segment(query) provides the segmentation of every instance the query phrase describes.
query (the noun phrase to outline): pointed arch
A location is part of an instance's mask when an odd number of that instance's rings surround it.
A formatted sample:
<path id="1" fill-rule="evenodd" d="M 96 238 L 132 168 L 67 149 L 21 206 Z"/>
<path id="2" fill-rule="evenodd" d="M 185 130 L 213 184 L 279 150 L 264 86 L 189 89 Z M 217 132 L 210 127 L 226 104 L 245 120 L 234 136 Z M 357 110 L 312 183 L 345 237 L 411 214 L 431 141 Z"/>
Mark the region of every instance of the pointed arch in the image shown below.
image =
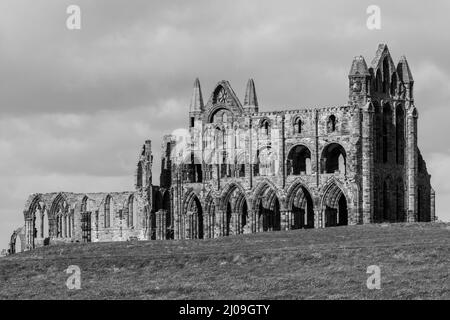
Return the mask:
<path id="1" fill-rule="evenodd" d="M 348 224 L 348 201 L 346 196 L 344 193 L 342 188 L 338 185 L 337 181 L 333 179 L 328 184 L 324 189 L 322 197 L 322 205 L 324 217 L 325 227 L 340 226 Z"/>
<path id="2" fill-rule="evenodd" d="M 25 210 L 26 214 L 32 222 L 32 231 L 33 239 L 30 239 L 34 246 L 35 238 L 39 239 L 43 239 L 49 237 L 49 222 L 48 211 L 44 202 L 41 194 L 35 194 L 27 205 L 28 205 L 27 209 Z"/>
<path id="3" fill-rule="evenodd" d="M 262 195 L 269 190 L 271 191 L 269 192 L 274 192 L 278 199 L 280 199 L 282 207 L 284 208 L 284 203 L 285 197 L 283 191 L 279 189 L 275 183 L 274 182 L 267 178 L 263 178 L 256 186 L 252 194 L 252 208 L 256 208 L 257 197 L 261 195 Z"/>
<path id="4" fill-rule="evenodd" d="M 90 208 L 88 206 L 88 201 L 89 199 L 87 195 L 84 195 L 81 201 L 80 212 L 81 219 L 81 223 L 82 241 L 85 242 L 91 242 L 91 235 L 92 231 L 91 227 L 92 225 Z"/>
<path id="5" fill-rule="evenodd" d="M 138 218 L 139 214 L 138 209 L 138 201 L 137 196 L 133 193 L 128 196 L 126 205 L 128 214 L 127 217 L 127 227 L 136 229 L 138 228 L 140 223 Z"/>
<path id="6" fill-rule="evenodd" d="M 243 206 L 246 201 L 245 192 L 244 188 L 238 183 L 234 182 L 228 184 L 224 187 L 220 197 L 221 201 L 221 207 L 225 214 L 225 224 L 224 231 L 225 235 L 237 234 L 242 233 L 242 216 L 244 207 Z M 245 222 L 248 220 L 244 217 Z"/>
<path id="7" fill-rule="evenodd" d="M 253 204 L 252 206 L 256 214 L 256 231 L 274 231 L 281 230 L 281 209 L 284 208 L 284 203 L 281 202 L 283 198 L 275 185 L 266 179 L 265 179 L 256 186 L 253 197 Z"/>
<path id="8" fill-rule="evenodd" d="M 207 105 L 208 110 L 205 114 L 205 119 L 208 123 L 212 123 L 212 114 L 219 108 L 226 107 L 234 116 L 241 115 L 244 111 L 242 105 L 228 81 L 223 80 L 218 83 L 212 93 Z"/>
<path id="9" fill-rule="evenodd" d="M 64 194 L 60 192 L 53 200 L 51 205 L 50 214 L 56 222 L 55 234 L 57 238 L 66 238 L 68 234 L 68 223 L 70 223 L 69 214 L 69 204 Z"/>
<path id="10" fill-rule="evenodd" d="M 194 191 L 191 191 L 186 198 L 184 203 L 185 229 L 185 235 L 187 239 L 203 239 L 204 235 L 204 231 L 203 210 L 201 203 L 197 195 Z"/>
<path id="11" fill-rule="evenodd" d="M 215 236 L 216 214 L 216 200 L 215 195 L 214 197 L 210 191 L 207 196 L 205 200 L 205 209 L 204 211 L 206 215 L 205 232 L 205 237 L 210 238 L 214 238 Z"/>
<path id="12" fill-rule="evenodd" d="M 108 194 L 105 198 L 104 201 L 103 209 L 104 213 L 104 228 L 110 228 L 111 226 L 111 220 L 114 211 L 113 209 L 113 205 L 112 196 Z"/>
<path id="13" fill-rule="evenodd" d="M 288 223 L 290 224 L 290 229 L 310 228 L 314 228 L 314 205 L 312 197 L 310 192 L 305 184 L 301 180 L 297 180 L 288 188 L 286 200 L 286 208 L 291 211 L 292 217 Z"/>
<path id="14" fill-rule="evenodd" d="M 11 236 L 9 246 L 9 254 L 13 254 L 22 252 L 25 250 L 26 246 L 26 237 L 24 233 L 24 227 L 23 227 L 16 229 Z"/>
<path id="15" fill-rule="evenodd" d="M 238 234 L 243 233 L 244 233 L 244 229 L 248 226 L 248 222 L 249 218 L 248 213 L 248 205 L 246 197 L 244 193 L 239 193 L 239 194 L 235 202 L 235 212 L 237 212 L 238 216 L 237 227 L 236 229 Z"/>

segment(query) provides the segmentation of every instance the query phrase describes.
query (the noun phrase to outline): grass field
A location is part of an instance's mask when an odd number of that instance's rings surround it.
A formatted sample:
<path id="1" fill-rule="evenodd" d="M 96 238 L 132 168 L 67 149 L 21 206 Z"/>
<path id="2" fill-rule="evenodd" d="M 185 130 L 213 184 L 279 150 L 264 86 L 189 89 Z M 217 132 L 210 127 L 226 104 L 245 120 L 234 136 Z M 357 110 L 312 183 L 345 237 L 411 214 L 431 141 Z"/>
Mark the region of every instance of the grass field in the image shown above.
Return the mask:
<path id="1" fill-rule="evenodd" d="M 148 241 L 113 243 L 96 243 L 50 246 L 33 251 L 0 258 L 0 299 L 250 299 L 450 299 L 450 225 L 441 223 L 415 223 L 338 227 L 334 228 L 261 233 L 206 240 L 166 241 Z M 69 265 L 78 265 L 81 269 L 81 290 L 70 290 L 65 286 L 69 275 L 65 271 Z M 378 265 L 381 270 L 381 290 L 367 290 L 366 281 L 369 276 L 366 272 L 369 265 Z"/>

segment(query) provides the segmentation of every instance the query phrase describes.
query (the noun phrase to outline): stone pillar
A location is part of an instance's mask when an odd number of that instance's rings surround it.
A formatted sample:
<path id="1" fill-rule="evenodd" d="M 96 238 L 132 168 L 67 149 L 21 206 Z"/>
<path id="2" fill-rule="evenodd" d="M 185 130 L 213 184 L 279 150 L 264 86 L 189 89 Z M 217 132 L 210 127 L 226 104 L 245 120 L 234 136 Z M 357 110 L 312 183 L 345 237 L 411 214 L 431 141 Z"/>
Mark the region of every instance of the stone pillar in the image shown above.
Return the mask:
<path id="1" fill-rule="evenodd" d="M 240 233 L 239 226 L 239 213 L 235 212 L 233 212 L 231 216 L 230 227 L 230 235 L 236 235 Z"/>
<path id="2" fill-rule="evenodd" d="M 184 220 L 185 228 L 184 227 L 185 231 L 184 239 L 192 239 L 192 226 L 193 218 L 192 220 L 193 215 L 192 212 L 187 212 L 185 216 L 185 222 Z"/>
<path id="3" fill-rule="evenodd" d="M 236 213 L 234 212 L 232 212 L 230 217 L 230 221 L 229 222 L 227 221 L 225 220 L 225 228 L 224 226 L 225 231 L 224 232 L 226 233 L 227 226 L 226 225 L 227 222 L 229 223 L 228 230 L 229 230 L 228 235 L 232 235 L 236 234 Z"/>
<path id="4" fill-rule="evenodd" d="M 322 228 L 324 227 L 323 214 L 325 209 L 323 208 L 315 208 L 314 211 L 314 220 L 315 228 Z"/>
<path id="5" fill-rule="evenodd" d="M 216 218 L 214 230 L 215 236 L 215 238 L 224 236 L 224 221 L 225 215 L 226 213 L 222 210 L 221 210 L 219 205 L 219 201 L 216 201 Z"/>
<path id="6" fill-rule="evenodd" d="M 287 229 L 287 225 L 288 221 L 287 223 L 286 211 L 284 210 L 280 210 L 280 230 L 283 231 Z"/>
<path id="7" fill-rule="evenodd" d="M 256 231 L 255 210 L 248 210 L 248 220 L 247 222 L 249 233 L 255 233 Z"/>
<path id="8" fill-rule="evenodd" d="M 416 222 L 418 215 L 418 200 L 417 198 L 418 194 L 417 190 L 418 190 L 417 178 L 418 174 L 418 163 L 417 140 L 417 113 L 416 108 L 412 107 L 407 116 L 407 150 L 408 158 L 407 165 L 408 197 L 408 201 L 407 222 Z"/>
<path id="9" fill-rule="evenodd" d="M 178 240 L 181 239 L 180 234 L 180 217 L 178 213 L 174 213 L 173 217 L 174 219 L 173 223 L 174 227 L 174 240 Z"/>
<path id="10" fill-rule="evenodd" d="M 192 216 L 192 238 L 194 239 L 198 239 L 199 237 L 199 217 L 198 212 L 194 212 Z"/>
<path id="11" fill-rule="evenodd" d="M 215 207 L 208 215 L 209 220 L 209 224 L 208 228 L 209 238 L 214 238 L 215 236 L 215 231 L 214 233 L 215 227 Z"/>
<path id="12" fill-rule="evenodd" d="M 166 238 L 166 222 L 165 215 L 166 211 L 164 210 L 158 210 L 160 211 L 156 212 L 156 240 L 165 240 Z"/>
<path id="13" fill-rule="evenodd" d="M 23 248 L 23 252 L 24 251 L 33 249 L 34 241 L 34 231 L 33 222 L 32 218 L 27 218 L 25 221 L 25 233 L 26 239 L 25 244 L 25 248 Z M 19 239 L 19 237 L 16 238 Z"/>
<path id="14" fill-rule="evenodd" d="M 294 223 L 293 219 L 293 215 L 291 210 L 287 210 L 286 213 L 286 217 L 287 223 L 286 230 L 291 230 Z"/>
<path id="15" fill-rule="evenodd" d="M 204 212 L 203 215 L 203 229 L 204 227 L 203 238 L 205 239 L 210 238 L 210 213 L 208 212 Z"/>
<path id="16" fill-rule="evenodd" d="M 255 217 L 255 232 L 262 232 L 263 230 L 263 228 L 261 226 L 261 220 L 263 219 L 262 214 L 260 217 L 259 212 L 259 211 L 254 210 L 256 211 L 254 211 Z"/>
<path id="17" fill-rule="evenodd" d="M 281 221 L 281 229 L 282 231 L 286 230 L 290 230 L 291 228 L 290 218 L 291 212 L 286 210 L 282 210 L 280 211 Z"/>
<path id="18" fill-rule="evenodd" d="M 186 214 L 180 213 L 179 216 L 179 239 L 187 239 L 186 220 L 187 222 L 187 212 Z"/>
<path id="19" fill-rule="evenodd" d="M 373 146 L 374 142 L 373 135 L 373 108 L 371 104 L 367 104 L 363 109 L 362 138 L 362 223 L 366 224 L 373 222 L 374 214 L 374 205 L 373 201 L 374 197 L 373 193 L 374 191 L 374 157 Z M 357 222 L 361 222 L 359 218 Z"/>
<path id="20" fill-rule="evenodd" d="M 433 188 L 431 188 L 430 191 L 430 221 L 432 222 L 436 221 L 435 208 L 435 192 Z"/>

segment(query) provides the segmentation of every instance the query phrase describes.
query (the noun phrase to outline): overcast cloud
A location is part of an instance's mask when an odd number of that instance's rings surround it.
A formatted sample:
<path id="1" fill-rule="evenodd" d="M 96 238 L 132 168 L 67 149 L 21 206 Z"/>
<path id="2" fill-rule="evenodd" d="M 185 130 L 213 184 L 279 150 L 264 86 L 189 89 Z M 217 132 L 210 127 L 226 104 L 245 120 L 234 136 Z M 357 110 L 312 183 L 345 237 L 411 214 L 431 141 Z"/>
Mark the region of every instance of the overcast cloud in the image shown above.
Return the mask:
<path id="1" fill-rule="evenodd" d="M 0 248 L 5 248 L 13 229 L 23 224 L 23 205 L 29 193 L 59 191 L 119 191 L 132 189 L 134 168 L 140 146 L 147 139 L 152 139 L 155 158 L 154 183 L 159 183 L 159 153 L 162 135 L 187 125 L 187 116 L 193 80 L 200 77 L 205 101 L 216 83 L 223 79 L 229 80 L 242 101 L 247 78 L 254 77 L 261 111 L 345 104 L 347 100 L 347 76 L 353 56 L 362 54 L 370 64 L 379 43 L 387 43 L 396 63 L 403 53 L 408 59 L 416 84 L 415 95 L 419 116 L 419 145 L 432 175 L 432 183 L 436 191 L 437 216 L 450 221 L 450 212 L 446 209 L 450 203 L 450 148 L 448 144 L 450 109 L 450 41 L 449 1 L 338 1 L 263 1 L 259 0 L 219 1 L 199 1 L 27 0 L 0 0 L 0 171 Z M 66 30 L 66 7 L 71 4 L 80 5 L 82 13 L 82 31 Z M 366 28 L 366 7 L 372 4 L 380 5 L 382 17 L 382 30 L 371 31 Z"/>

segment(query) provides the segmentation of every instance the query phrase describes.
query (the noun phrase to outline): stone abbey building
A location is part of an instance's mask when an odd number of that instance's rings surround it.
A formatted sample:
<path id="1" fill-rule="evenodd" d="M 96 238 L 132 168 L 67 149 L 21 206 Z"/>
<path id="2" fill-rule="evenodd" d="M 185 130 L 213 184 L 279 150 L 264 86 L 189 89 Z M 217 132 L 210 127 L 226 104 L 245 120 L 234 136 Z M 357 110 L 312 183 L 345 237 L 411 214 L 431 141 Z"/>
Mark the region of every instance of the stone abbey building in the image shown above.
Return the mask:
<path id="1" fill-rule="evenodd" d="M 163 137 L 162 145 L 160 186 L 152 185 L 152 145 L 147 140 L 138 156 L 134 191 L 87 194 L 64 192 L 31 195 L 25 204 L 23 213 L 25 225 L 12 234 L 10 253 L 22 251 L 53 243 L 169 239 L 202 239 L 247 233 L 305 228 L 315 228 L 384 222 L 434 221 L 434 192 L 430 184 L 430 176 L 417 144 L 417 130 L 418 112 L 414 103 L 414 81 L 405 56 L 395 64 L 386 45 L 381 44 L 369 67 L 362 56 L 354 57 L 348 77 L 349 103 L 343 106 L 277 111 L 260 111 L 254 81 L 248 80 L 244 102 L 239 100 L 228 81 L 220 81 L 206 102 L 203 98 L 199 80 L 195 81 L 188 117 L 188 128 Z"/>

